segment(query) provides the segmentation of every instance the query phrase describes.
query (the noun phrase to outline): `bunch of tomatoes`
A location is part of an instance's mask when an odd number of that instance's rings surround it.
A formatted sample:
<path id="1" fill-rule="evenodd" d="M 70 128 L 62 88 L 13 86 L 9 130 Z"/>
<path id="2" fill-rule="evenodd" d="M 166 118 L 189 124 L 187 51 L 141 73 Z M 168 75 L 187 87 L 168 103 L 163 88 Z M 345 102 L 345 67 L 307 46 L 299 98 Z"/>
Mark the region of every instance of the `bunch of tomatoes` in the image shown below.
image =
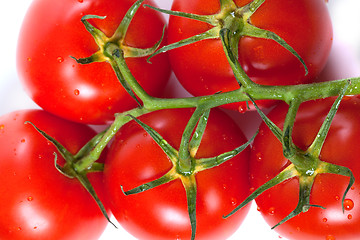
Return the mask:
<path id="1" fill-rule="evenodd" d="M 281 235 L 289 239 L 352 240 L 360 238 L 360 184 L 357 180 L 360 170 L 357 139 L 360 134 L 360 78 L 352 78 L 324 82 L 322 72 L 328 60 L 333 40 L 333 30 L 326 0 L 320 0 L 173 0 L 171 9 L 160 9 L 154 0 L 60 0 L 33 0 L 25 16 L 18 40 L 16 61 L 19 78 L 24 89 L 40 109 L 19 110 L 0 116 L 0 239 L 99 239 L 108 225 L 121 226 L 137 239 L 202 239 L 211 240 L 228 239 L 241 226 L 249 211 L 250 203 L 254 200 L 265 221 Z M 170 76 L 175 76 L 177 83 L 169 82 Z"/>

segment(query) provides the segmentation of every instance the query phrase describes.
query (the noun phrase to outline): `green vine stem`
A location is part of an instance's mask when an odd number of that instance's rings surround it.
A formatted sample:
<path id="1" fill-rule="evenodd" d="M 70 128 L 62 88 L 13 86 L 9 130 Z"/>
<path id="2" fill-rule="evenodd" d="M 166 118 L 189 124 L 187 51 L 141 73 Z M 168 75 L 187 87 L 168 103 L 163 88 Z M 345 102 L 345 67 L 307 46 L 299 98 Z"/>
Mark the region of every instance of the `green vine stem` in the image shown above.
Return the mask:
<path id="1" fill-rule="evenodd" d="M 308 149 L 304 151 L 298 148 L 292 141 L 291 137 L 292 127 L 294 123 L 297 111 L 299 107 L 299 102 L 295 101 L 295 103 L 289 106 L 288 114 L 287 114 L 284 125 L 284 131 L 281 131 L 258 107 L 253 99 L 250 99 L 263 120 L 278 139 L 282 142 L 284 153 L 286 149 L 290 153 L 287 157 L 291 164 L 284 170 L 272 179 L 258 188 L 229 214 L 225 216 L 225 218 L 230 216 L 267 190 L 291 178 L 298 177 L 299 181 L 299 200 L 296 208 L 286 217 L 274 226 L 272 227 L 274 228 L 303 212 L 307 212 L 310 207 L 323 207 L 314 204 L 310 204 L 310 195 L 315 179 L 318 174 L 326 174 L 331 173 L 346 176 L 350 178 L 349 183 L 344 193 L 342 200 L 342 206 L 343 204 L 347 193 L 355 181 L 354 177 L 350 169 L 345 167 L 325 162 L 320 160 L 320 153 L 331 125 L 331 123 L 339 107 L 341 101 L 351 83 L 349 80 L 341 90 L 338 96 L 327 115 L 314 140 Z"/>
<path id="2" fill-rule="evenodd" d="M 277 42 L 296 56 L 303 65 L 307 74 L 307 68 L 301 57 L 284 41 L 274 33 L 254 27 L 249 20 L 252 14 L 263 4 L 265 0 L 255 0 L 238 9 L 232 0 L 220 0 L 221 9 L 218 14 L 203 16 L 160 9 L 146 5 L 155 10 L 166 13 L 206 22 L 214 26 L 209 31 L 170 45 L 158 49 L 161 40 L 150 49 L 135 49 L 123 45 L 122 41 L 133 16 L 144 0 L 138 0 L 129 10 L 118 28 L 112 37 L 108 37 L 89 23 L 86 19 L 93 18 L 103 19 L 103 17 L 88 15 L 82 18 L 85 27 L 94 38 L 99 47 L 98 51 L 88 58 L 76 59 L 78 63 L 89 64 L 95 61 L 106 61 L 110 63 L 121 84 L 126 90 L 138 103 L 138 107 L 127 112 L 116 114 L 114 122 L 103 132 L 99 134 L 74 156 L 38 128 L 38 131 L 51 141 L 58 149 L 67 162 L 67 166 L 61 167 L 55 162 L 57 169 L 65 175 L 78 179 L 97 201 L 105 216 L 108 217 L 86 177 L 87 172 L 103 170 L 103 165 L 96 162 L 113 137 L 123 125 L 132 120 L 137 121 L 153 138 L 168 156 L 173 164 L 173 168 L 163 176 L 151 182 L 125 192 L 126 195 L 140 193 L 175 179 L 180 179 L 186 191 L 193 240 L 196 232 L 196 173 L 217 166 L 230 159 L 247 147 L 252 142 L 252 138 L 245 144 L 233 150 L 208 159 L 194 159 L 200 143 L 210 109 L 231 103 L 249 101 L 253 103 L 259 114 L 282 144 L 284 156 L 288 158 L 291 163 L 288 167 L 275 177 L 255 191 L 231 213 L 226 218 L 271 187 L 291 178 L 299 177 L 299 193 L 300 198 L 298 205 L 280 224 L 302 212 L 306 211 L 311 207 L 320 207 L 309 203 L 309 197 L 313 182 L 317 174 L 332 173 L 350 177 L 349 184 L 344 194 L 343 199 L 354 182 L 354 177 L 349 169 L 324 162 L 319 159 L 321 149 L 334 116 L 344 95 L 355 95 L 360 94 L 360 77 L 327 82 L 287 86 L 274 86 L 260 85 L 253 82 L 247 75 L 237 59 L 237 43 L 241 36 L 250 36 L 271 39 Z M 224 51 L 237 81 L 239 85 L 239 89 L 207 96 L 167 99 L 150 96 L 140 85 L 131 73 L 125 61 L 126 57 L 153 56 L 200 40 L 218 37 L 222 43 Z M 300 150 L 292 141 L 292 131 L 298 109 L 301 103 L 306 101 L 330 97 L 339 95 L 311 146 L 305 151 Z M 183 135 L 180 147 L 177 151 L 171 146 L 158 134 L 149 127 L 138 121 L 137 117 L 157 110 L 175 108 L 196 108 L 195 112 L 188 123 Z M 256 105 L 255 100 L 282 100 L 290 106 L 286 117 L 283 130 L 272 123 Z M 218 19 L 225 19 L 224 23 Z"/>
<path id="3" fill-rule="evenodd" d="M 236 78 L 241 86 L 238 90 L 230 91 L 207 96 L 171 99 L 156 98 L 151 96 L 142 88 L 126 65 L 124 53 L 120 45 L 116 43 L 96 40 L 105 45 L 101 48 L 108 60 L 112 65 L 117 76 L 121 76 L 122 81 L 126 83 L 125 85 L 142 101 L 143 105 L 125 114 L 118 114 L 115 120 L 103 137 L 101 141 L 87 157 L 79 161 L 75 166 L 79 170 L 87 168 L 95 162 L 102 151 L 120 127 L 131 119 L 126 114 L 130 114 L 136 117 L 146 113 L 162 109 L 183 108 L 188 108 L 209 109 L 223 105 L 236 102 L 251 101 L 250 97 L 255 100 L 266 99 L 281 100 L 291 104 L 298 103 L 306 101 L 334 96 L 338 96 L 339 92 L 347 83 L 349 79 L 345 79 L 329 82 L 306 84 L 290 86 L 269 86 L 256 84 L 248 77 L 237 60 L 232 49 L 230 29 L 224 28 L 219 33 L 228 60 Z M 351 95 L 360 94 L 360 77 L 356 78 L 351 78 L 351 83 L 344 95 Z M 287 152 L 290 150 L 291 120 L 296 111 L 288 117 L 287 124 L 290 127 L 285 136 L 285 154 L 292 155 L 293 153 Z M 263 4 L 263 0 L 252 1 L 247 7 L 251 13 Z M 97 34 L 103 39 L 103 34 L 87 25 L 95 39 L 98 39 Z M 223 8 L 233 1 L 230 0 L 226 1 L 221 1 Z M 131 9 L 137 9 L 141 0 Z M 130 11 L 133 17 L 135 11 Z M 184 164 L 188 166 L 188 171 L 191 164 Z M 187 159 L 184 153 L 182 158 Z M 122 32 L 124 35 L 124 30 L 117 30 Z M 129 24 L 128 18 L 125 22 Z"/>

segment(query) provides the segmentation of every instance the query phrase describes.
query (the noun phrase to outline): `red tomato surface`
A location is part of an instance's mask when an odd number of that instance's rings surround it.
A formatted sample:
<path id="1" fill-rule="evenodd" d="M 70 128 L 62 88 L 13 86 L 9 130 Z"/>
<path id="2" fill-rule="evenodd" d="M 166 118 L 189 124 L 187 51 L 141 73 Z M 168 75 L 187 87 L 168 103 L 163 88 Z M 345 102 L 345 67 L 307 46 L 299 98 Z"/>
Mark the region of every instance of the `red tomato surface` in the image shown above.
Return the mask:
<path id="1" fill-rule="evenodd" d="M 287 42 L 304 60 L 309 70 L 309 74 L 305 76 L 304 68 L 296 57 L 274 41 L 250 37 L 242 37 L 239 43 L 239 61 L 250 78 L 256 83 L 268 85 L 289 85 L 309 82 L 320 73 L 324 66 L 328 57 L 332 42 L 332 25 L 325 0 L 300 0 L 296 1 L 268 0 L 251 16 L 251 23 L 260 28 L 275 32 Z M 215 40 L 205 40 L 169 51 L 172 68 L 175 74 L 183 86 L 192 94 L 196 96 L 213 94 L 220 91 L 224 92 L 240 88 L 227 61 L 220 40 Z M 209 24 L 185 18 L 171 16 L 169 22 L 169 44 L 206 31 L 211 28 Z M 220 10 L 220 4 L 218 0 L 174 0 L 172 10 L 204 15 L 215 14 Z M 235 0 L 236 6 L 243 6 L 252 1 L 248 0 Z M 230 108 L 237 107 L 241 112 L 245 106 L 234 104 Z M 268 106 L 270 101 L 260 102 L 260 106 Z"/>
<path id="2" fill-rule="evenodd" d="M 176 180 L 141 193 L 133 195 L 125 196 L 121 189 L 121 184 L 126 191 L 155 179 L 166 173 L 172 166 L 169 159 L 161 149 L 143 129 L 133 121 L 122 127 L 117 135 L 107 158 L 104 172 L 105 176 L 105 185 L 111 201 L 111 210 L 118 221 L 126 230 L 138 239 L 151 240 L 180 239 L 190 239 L 191 233 L 185 191 L 180 180 Z M 227 238 L 237 230 L 247 213 L 249 208 L 245 208 L 228 219 L 222 219 L 228 213 L 249 194 L 248 173 L 248 161 L 249 151 L 247 149 L 233 159 L 217 167 L 196 174 L 197 184 L 197 226 L 196 239 L 218 240 Z M 201 144 L 196 157 L 213 157 L 219 154 L 233 149 L 245 143 L 246 139 L 241 131 L 233 121 L 224 113 L 215 109 L 211 111 L 207 127 Z M 159 132 L 170 145 L 178 149 L 183 131 L 192 113 L 190 109 L 175 109 L 171 110 L 163 110 L 145 115 L 138 118 Z"/>
<path id="3" fill-rule="evenodd" d="M 360 100 L 356 98 L 344 97 L 339 110 L 334 119 L 320 155 L 321 160 L 350 168 L 356 179 L 355 184 L 348 193 L 344 202 L 345 212 L 342 212 L 342 198 L 349 181 L 348 177 L 331 174 L 321 174 L 316 177 L 310 198 L 310 204 L 320 205 L 327 209 L 312 208 L 307 212 L 299 215 L 274 229 L 285 237 L 292 240 L 301 240 L 305 239 L 312 240 L 354 240 L 360 237 L 360 182 L 358 178 L 360 174 L 360 166 L 358 137 L 360 133 L 359 119 L 360 115 Z M 255 139 L 251 156 L 250 172 L 252 185 L 255 189 L 279 173 L 289 162 L 283 157 L 281 144 L 264 124 L 260 128 L 260 133 Z M 255 200 L 263 216 L 270 226 L 274 226 L 294 210 L 298 202 L 299 189 L 298 178 L 293 178 L 266 191 Z M 303 103 L 296 118 L 293 135 L 294 143 L 304 150 L 312 143 L 334 100 L 328 99 Z M 269 117 L 277 125 L 282 128 L 287 108 L 283 103 L 270 112 Z"/>
<path id="4" fill-rule="evenodd" d="M 76 239 L 83 240 L 98 239 L 104 230 L 108 223 L 96 203 L 87 191 L 77 180 L 66 177 L 56 170 L 54 163 L 54 152 L 57 152 L 56 148 L 49 142 L 29 124 L 24 124 L 25 121 L 30 121 L 53 137 L 74 154 L 94 135 L 94 131 L 86 126 L 63 120 L 41 110 L 21 110 L 0 117 L 0 180 L 1 184 L 0 191 L 0 201 L 2 205 L 0 209 L 0 239 L 23 240 L 47 240 L 51 239 L 72 240 Z M 102 173 L 87 174 L 94 187 L 98 192 L 100 198 L 104 200 L 102 181 Z M 61 166 L 64 162 L 64 159 L 58 153 L 58 162 Z"/>
<path id="5" fill-rule="evenodd" d="M 114 33 L 126 12 L 136 0 L 116 0 L 112 1 L 96 0 L 64 0 L 60 1 L 42 0 L 34 0 L 31 5 L 24 19 L 18 41 L 17 58 L 17 65 L 20 78 L 27 92 L 36 103 L 44 109 L 67 119 L 83 123 L 100 124 L 113 120 L 114 113 L 126 111 L 137 106 L 136 102 L 132 99 L 119 83 L 110 65 L 106 62 L 83 65 L 78 64 L 70 56 L 78 58 L 89 57 L 97 51 L 98 47 L 93 38 L 80 21 L 83 16 L 89 14 L 107 17 L 103 20 L 98 19 L 89 21 L 110 37 Z M 148 8 L 140 7 L 129 27 L 125 40 L 125 44 L 132 47 L 145 48 L 152 47 L 161 39 L 164 23 L 163 18 L 156 12 Z M 169 78 L 170 68 L 167 56 L 162 54 L 152 60 L 152 64 L 147 63 L 145 58 L 126 58 L 127 63 L 134 76 L 149 94 L 158 96 Z M 151 0 L 145 2 L 153 4 Z"/>

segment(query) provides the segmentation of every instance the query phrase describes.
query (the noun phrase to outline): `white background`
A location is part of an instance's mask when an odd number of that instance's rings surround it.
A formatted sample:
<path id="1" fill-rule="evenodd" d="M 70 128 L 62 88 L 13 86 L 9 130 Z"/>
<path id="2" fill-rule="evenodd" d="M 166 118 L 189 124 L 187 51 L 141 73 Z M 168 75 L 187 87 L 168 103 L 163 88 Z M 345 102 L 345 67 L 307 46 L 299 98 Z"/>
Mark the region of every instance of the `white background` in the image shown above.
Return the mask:
<path id="1" fill-rule="evenodd" d="M 13 110 L 37 107 L 27 96 L 23 91 L 16 74 L 15 57 L 17 37 L 22 20 L 27 8 L 32 0 L 15 0 L 13 1 L 3 1 L 0 10 L 0 45 L 1 49 L 0 64 L 0 116 Z M 360 29 L 358 25 L 360 22 L 360 0 L 330 0 L 329 5 L 334 27 L 334 45 L 331 57 L 330 69 L 336 70 L 332 78 L 340 78 L 360 76 Z M 274 231 L 270 230 L 270 228 L 264 221 L 256 210 L 255 204 L 253 204 L 250 213 L 240 228 L 230 239 L 241 239 L 250 240 L 255 239 L 278 240 L 280 236 Z M 119 239 L 124 239 L 128 240 L 135 239 L 121 229 L 116 229 L 109 225 L 100 240 Z M 171 4 L 171 0 L 155 0 L 162 8 L 168 8 Z"/>

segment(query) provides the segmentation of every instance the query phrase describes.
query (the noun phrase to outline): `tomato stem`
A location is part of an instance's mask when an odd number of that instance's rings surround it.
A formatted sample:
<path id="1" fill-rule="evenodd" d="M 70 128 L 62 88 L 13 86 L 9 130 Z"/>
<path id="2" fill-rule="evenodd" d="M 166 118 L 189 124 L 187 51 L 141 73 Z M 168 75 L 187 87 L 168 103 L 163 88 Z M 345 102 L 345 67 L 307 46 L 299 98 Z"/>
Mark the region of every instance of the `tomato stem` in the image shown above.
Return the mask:
<path id="1" fill-rule="evenodd" d="M 191 156 L 190 151 L 191 149 L 190 144 L 190 140 L 193 132 L 199 120 L 204 113 L 204 110 L 201 108 L 196 108 L 194 112 L 188 122 L 183 133 L 179 149 L 179 154 L 178 171 L 184 175 L 188 175 L 192 173 L 195 167 L 194 159 L 193 157 L 195 156 Z"/>
<path id="2" fill-rule="evenodd" d="M 126 123 L 132 120 L 130 116 L 139 116 L 149 112 L 145 109 L 141 108 L 136 108 L 134 109 L 120 114 L 116 114 L 114 122 L 107 128 L 107 130 L 97 135 L 98 139 L 99 138 L 95 145 L 91 149 L 88 153 L 83 155 L 75 164 L 74 162 L 74 167 L 76 171 L 81 172 L 87 169 L 91 168 L 92 165 L 99 159 L 101 154 L 108 145 L 111 140 L 121 127 Z"/>
<path id="3" fill-rule="evenodd" d="M 239 210 L 244 207 L 264 192 L 269 189 L 289 179 L 290 179 L 300 175 L 299 174 L 295 167 L 291 164 L 277 175 L 273 178 L 261 186 L 253 192 L 241 203 L 233 210 L 228 214 L 222 217 L 227 218 L 234 214 Z"/>

